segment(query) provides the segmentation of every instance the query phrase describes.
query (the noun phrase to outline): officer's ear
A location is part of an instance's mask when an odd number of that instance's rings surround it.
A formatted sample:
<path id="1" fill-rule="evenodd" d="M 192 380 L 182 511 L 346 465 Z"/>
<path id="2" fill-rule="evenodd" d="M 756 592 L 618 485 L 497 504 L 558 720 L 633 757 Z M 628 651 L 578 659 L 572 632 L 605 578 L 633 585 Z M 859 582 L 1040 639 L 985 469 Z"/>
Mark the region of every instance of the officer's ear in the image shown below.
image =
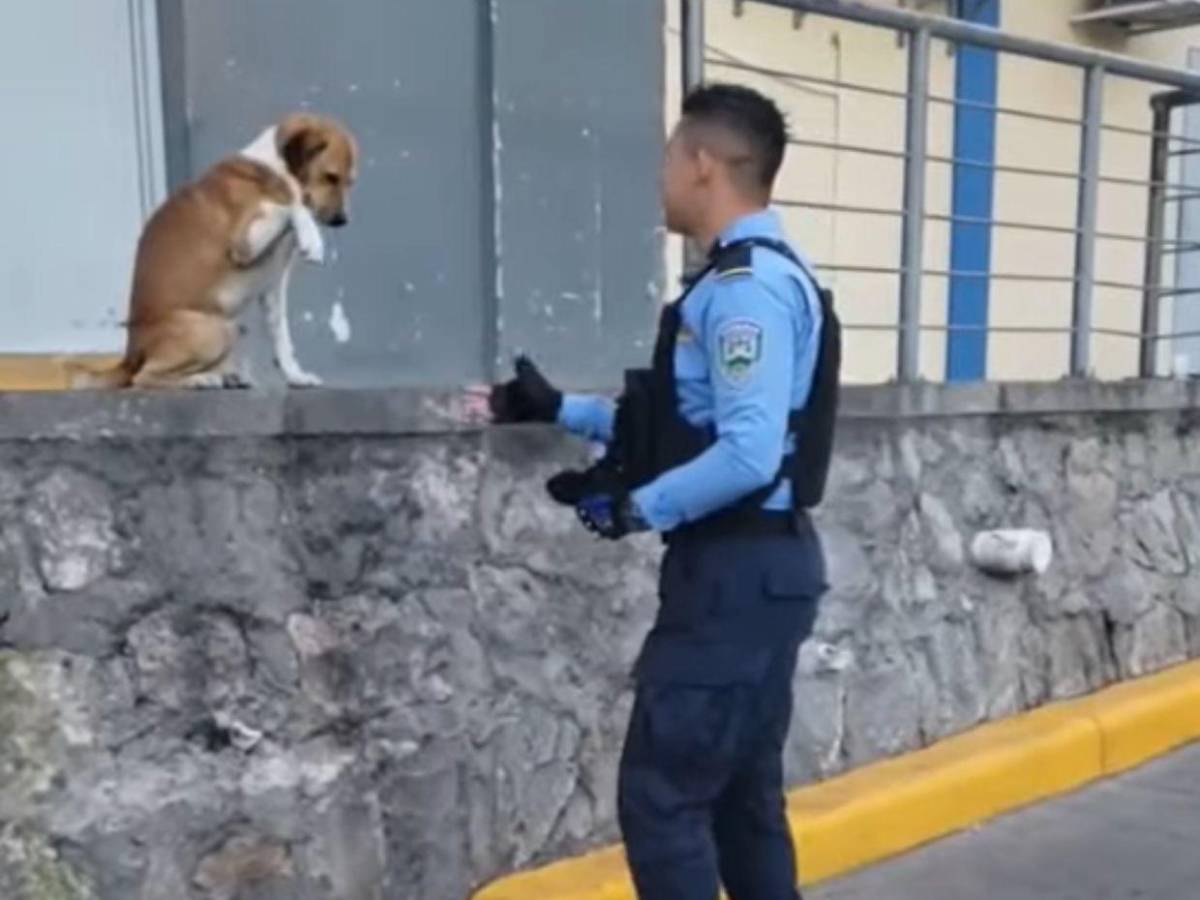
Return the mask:
<path id="1" fill-rule="evenodd" d="M 694 149 L 695 163 L 695 173 L 699 182 L 706 183 L 712 181 L 717 171 L 720 162 L 717 156 L 704 144 L 697 144 Z"/>

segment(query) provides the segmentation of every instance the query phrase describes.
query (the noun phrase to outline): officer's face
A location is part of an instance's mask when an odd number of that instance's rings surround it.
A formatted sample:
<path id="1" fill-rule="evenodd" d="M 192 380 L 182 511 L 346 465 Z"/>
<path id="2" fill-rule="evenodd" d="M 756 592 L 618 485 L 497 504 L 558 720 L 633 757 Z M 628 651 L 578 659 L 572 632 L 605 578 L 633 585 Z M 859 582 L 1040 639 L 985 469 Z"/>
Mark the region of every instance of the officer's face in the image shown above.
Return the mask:
<path id="1" fill-rule="evenodd" d="M 677 127 L 666 145 L 662 175 L 662 200 L 665 222 L 668 229 L 673 232 L 686 235 L 691 235 L 697 224 L 697 214 L 703 198 L 703 173 L 698 148 L 682 129 Z"/>

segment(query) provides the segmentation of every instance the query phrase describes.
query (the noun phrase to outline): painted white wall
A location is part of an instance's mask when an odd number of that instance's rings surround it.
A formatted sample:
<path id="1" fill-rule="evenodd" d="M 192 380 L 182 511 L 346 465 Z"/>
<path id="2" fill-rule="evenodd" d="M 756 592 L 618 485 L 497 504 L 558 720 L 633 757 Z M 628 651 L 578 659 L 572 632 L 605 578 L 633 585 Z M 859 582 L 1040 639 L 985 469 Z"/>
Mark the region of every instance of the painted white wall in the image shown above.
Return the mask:
<path id="1" fill-rule="evenodd" d="M 117 324 L 125 315 L 133 250 L 145 215 L 163 194 L 161 110 L 152 0 L 41 0 L 9 4 L 0 33 L 0 108 L 5 112 L 0 220 L 0 353 L 109 352 L 121 348 L 125 332 Z"/>

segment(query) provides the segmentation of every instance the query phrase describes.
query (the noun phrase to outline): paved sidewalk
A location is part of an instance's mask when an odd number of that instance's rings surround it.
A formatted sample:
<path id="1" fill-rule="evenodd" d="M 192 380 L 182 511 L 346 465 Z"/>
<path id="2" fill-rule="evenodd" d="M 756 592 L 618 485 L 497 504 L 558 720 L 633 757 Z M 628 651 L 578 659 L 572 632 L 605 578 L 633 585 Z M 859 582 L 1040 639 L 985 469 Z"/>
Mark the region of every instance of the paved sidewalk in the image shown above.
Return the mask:
<path id="1" fill-rule="evenodd" d="M 1006 817 L 843 879 L 804 892 L 811 900 L 1200 900 L 1200 745 L 1195 745 L 1122 777 Z"/>

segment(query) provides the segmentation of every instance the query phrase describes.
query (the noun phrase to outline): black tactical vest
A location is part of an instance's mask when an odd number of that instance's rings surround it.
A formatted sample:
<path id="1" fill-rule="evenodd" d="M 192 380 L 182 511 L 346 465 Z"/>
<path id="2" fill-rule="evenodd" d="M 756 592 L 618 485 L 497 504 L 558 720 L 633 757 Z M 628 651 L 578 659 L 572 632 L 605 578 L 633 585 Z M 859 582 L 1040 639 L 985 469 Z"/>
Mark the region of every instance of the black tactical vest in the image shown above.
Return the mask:
<path id="1" fill-rule="evenodd" d="M 714 248 L 705 267 L 691 281 L 683 295 L 662 310 L 651 369 L 626 370 L 624 391 L 618 402 L 614 427 L 614 439 L 600 465 L 615 468 L 623 485 L 632 490 L 695 458 L 717 439 L 712 426 L 693 426 L 680 414 L 674 367 L 675 348 L 682 320 L 682 306 L 698 282 L 711 271 L 719 273 L 750 268 L 755 246 L 783 255 L 809 274 L 785 242 L 757 236 Z M 823 321 L 811 390 L 805 407 L 790 412 L 787 426 L 795 448 L 786 455 L 773 481 L 740 501 L 735 508 L 740 511 L 758 509 L 784 479 L 790 479 L 793 507 L 797 512 L 817 506 L 823 496 L 831 459 L 837 406 L 841 351 L 841 326 L 833 307 L 832 293 L 818 286 Z M 724 509 L 712 515 L 721 516 L 732 511 Z"/>

